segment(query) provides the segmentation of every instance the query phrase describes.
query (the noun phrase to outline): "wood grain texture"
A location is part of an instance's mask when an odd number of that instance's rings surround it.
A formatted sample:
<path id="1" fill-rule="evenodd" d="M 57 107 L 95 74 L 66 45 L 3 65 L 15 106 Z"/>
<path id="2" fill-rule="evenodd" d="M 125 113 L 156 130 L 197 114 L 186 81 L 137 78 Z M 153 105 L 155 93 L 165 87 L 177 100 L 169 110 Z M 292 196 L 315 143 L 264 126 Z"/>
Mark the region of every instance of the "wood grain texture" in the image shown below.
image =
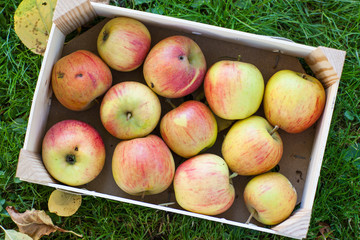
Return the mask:
<path id="1" fill-rule="evenodd" d="M 46 185 L 49 183 L 57 183 L 57 181 L 55 180 L 50 176 L 42 162 L 40 153 L 35 153 L 21 148 L 17 167 L 16 176 L 20 178 L 20 180 Z"/>
<path id="2" fill-rule="evenodd" d="M 327 88 L 334 84 L 336 82 L 340 80 L 342 70 L 345 58 L 346 51 L 344 51 L 323 47 L 318 47 L 307 56 L 305 58 L 306 62 L 319 80 L 323 83 L 324 87 Z"/>
<path id="3" fill-rule="evenodd" d="M 53 23 L 66 35 L 68 34 L 77 28 L 90 21 L 95 18 L 96 14 L 89 0 L 68 0 L 64 1 L 58 1 L 55 9 L 53 19 Z"/>
<path id="4" fill-rule="evenodd" d="M 291 216 L 285 221 L 279 224 L 272 228 L 272 230 L 279 232 L 281 236 L 282 235 L 298 239 L 301 239 L 306 238 L 308 230 L 311 217 L 311 210 L 307 209 L 299 209 Z"/>

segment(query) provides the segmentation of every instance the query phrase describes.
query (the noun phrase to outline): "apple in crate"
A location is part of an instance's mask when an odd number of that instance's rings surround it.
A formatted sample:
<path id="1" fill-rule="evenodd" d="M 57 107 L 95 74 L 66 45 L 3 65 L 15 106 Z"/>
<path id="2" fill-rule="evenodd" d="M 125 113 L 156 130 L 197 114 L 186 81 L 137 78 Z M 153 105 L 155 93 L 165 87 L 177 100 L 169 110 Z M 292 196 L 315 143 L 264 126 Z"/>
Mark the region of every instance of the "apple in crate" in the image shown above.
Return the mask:
<path id="1" fill-rule="evenodd" d="M 295 72 L 291 70 L 281 70 L 274 74 L 269 80 L 265 88 L 264 101 L 264 108 L 265 116 L 272 125 L 277 125 L 282 129 L 289 133 L 298 133 L 303 131 L 310 127 L 318 120 L 322 113 L 325 105 L 326 98 L 324 89 L 320 81 L 313 77 L 306 74 Z"/>
<path id="2" fill-rule="evenodd" d="M 112 68 L 119 71 L 126 72 L 134 70 L 142 64 L 150 48 L 151 42 L 151 36 L 146 26 L 137 20 L 126 17 L 118 17 L 112 19 L 106 23 L 99 34 L 97 41 L 97 47 L 99 54 L 104 61 Z"/>
<path id="3" fill-rule="evenodd" d="M 202 84 L 206 69 L 206 62 L 202 51 L 195 41 L 185 36 L 172 36 L 162 40 L 155 45 L 150 51 L 144 62 L 143 71 L 144 77 L 149 87 L 155 92 L 161 96 L 169 98 L 178 98 L 183 97 L 195 91 Z"/>
<path id="4" fill-rule="evenodd" d="M 185 158 L 189 158 L 210 147 L 215 143 L 217 136 L 217 122 L 211 110 L 204 104 L 198 101 L 191 100 L 183 103 L 163 116 L 160 123 L 160 132 L 163 139 L 170 148 L 177 154 Z"/>
<path id="5" fill-rule="evenodd" d="M 230 169 L 240 175 L 257 175 L 268 171 L 275 167 L 281 159 L 283 151 L 283 144 L 279 134 L 276 132 L 276 128 L 270 125 L 268 121 L 264 118 L 259 116 L 252 116 L 246 119 L 237 121 L 230 129 L 226 135 L 222 145 L 222 154 Z"/>
<path id="6" fill-rule="evenodd" d="M 173 184 L 175 193 L 176 200 L 181 207 L 189 211 L 207 215 L 216 215 L 224 212 L 230 208 L 234 201 L 235 195 L 235 191 L 230 178 L 228 166 L 222 158 L 214 154 L 206 153 L 208 154 L 201 154 L 191 158 L 182 163 L 176 170 Z"/>
<path id="7" fill-rule="evenodd" d="M 100 106 L 100 117 L 103 125 L 108 132 L 119 139 L 130 139 L 138 137 L 143 137 L 151 133 L 159 122 L 161 113 L 161 107 L 160 102 L 156 94 L 144 84 L 138 82 L 126 81 L 117 84 L 111 87 L 105 95 Z"/>
<path id="8" fill-rule="evenodd" d="M 90 125 L 84 122 L 76 120 L 63 120 L 52 126 L 46 133 L 43 139 L 42 146 L 42 159 L 45 166 L 50 175 L 57 180 L 67 185 L 76 186 L 82 185 L 88 183 L 97 177 L 103 168 L 105 161 L 105 147 L 102 139 L 98 132 Z"/>
<path id="9" fill-rule="evenodd" d="M 118 186 L 124 191 L 129 194 L 142 196 L 160 193 L 167 189 L 172 183 L 175 171 L 175 165 L 172 154 L 170 150 L 160 137 L 153 135 L 148 135 L 150 136 L 130 140 L 122 141 L 115 148 L 112 160 L 112 171 L 114 179 Z"/>
<path id="10" fill-rule="evenodd" d="M 269 225 L 274 225 L 283 221 L 291 215 L 295 207 L 297 199 L 297 194 L 295 189 L 287 178 L 279 172 L 269 172 L 257 176 L 250 180 L 245 187 L 244 192 L 244 198 L 247 208 L 255 219 L 264 224 Z"/>
<path id="11" fill-rule="evenodd" d="M 231 120 L 243 119 L 248 117 L 255 113 L 259 108 L 263 98 L 264 88 L 264 81 L 261 73 L 257 67 L 252 64 L 238 61 L 222 60 L 224 61 L 219 61 L 212 65 L 206 74 L 204 81 L 204 90 L 206 99 L 210 107 L 215 114 L 221 118 Z"/>
<path id="12" fill-rule="evenodd" d="M 91 107 L 95 99 L 105 93 L 112 85 L 112 75 L 109 68 L 101 59 L 101 58 L 87 50 L 78 50 L 59 59 L 55 64 L 52 71 L 52 78 L 51 82 L 53 91 L 56 97 L 61 104 L 70 110 L 79 111 L 85 110 Z"/>

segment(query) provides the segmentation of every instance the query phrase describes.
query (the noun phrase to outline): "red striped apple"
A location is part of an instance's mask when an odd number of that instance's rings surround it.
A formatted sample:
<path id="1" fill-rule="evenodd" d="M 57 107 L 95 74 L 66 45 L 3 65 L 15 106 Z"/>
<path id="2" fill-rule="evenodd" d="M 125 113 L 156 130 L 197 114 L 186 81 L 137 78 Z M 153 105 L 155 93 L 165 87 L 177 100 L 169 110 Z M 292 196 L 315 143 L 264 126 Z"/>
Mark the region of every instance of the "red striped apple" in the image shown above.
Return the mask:
<path id="1" fill-rule="evenodd" d="M 127 193 L 133 195 L 150 195 L 160 193 L 167 189 L 171 185 L 175 171 L 175 164 L 171 152 L 162 139 L 155 135 L 150 135 L 143 138 L 138 138 L 130 140 L 122 141 L 117 145 L 112 158 L 112 171 L 115 181 L 120 188 Z"/>
<path id="2" fill-rule="evenodd" d="M 169 98 L 179 98 L 194 92 L 202 84 L 206 69 L 206 63 L 205 58 L 200 48 L 194 40 L 184 36 L 172 36 L 162 40 L 153 47 L 150 51 L 144 62 L 143 71 L 146 82 L 152 90 L 161 96 Z"/>
<path id="3" fill-rule="evenodd" d="M 96 55 L 86 50 L 79 50 L 63 57 L 55 63 L 52 72 L 52 88 L 56 97 L 61 104 L 70 110 L 79 111 L 85 110 L 91 107 L 95 99 L 105 93 L 112 85 L 112 76 L 109 67 Z"/>
<path id="4" fill-rule="evenodd" d="M 76 186 L 82 185 L 88 183 L 97 177 L 104 165 L 105 161 L 105 147 L 102 139 L 98 132 L 90 125 L 84 122 L 76 120 L 64 120 L 52 126 L 46 133 L 42 143 L 42 160 L 49 174 L 57 180 L 67 185 Z"/>
<path id="5" fill-rule="evenodd" d="M 257 176 L 250 180 L 245 187 L 244 192 L 244 197 L 245 203 L 252 216 L 261 223 L 268 225 L 274 225 L 283 221 L 291 215 L 295 207 L 297 199 L 297 194 L 295 189 L 287 178 L 280 173 L 274 172 L 269 172 Z"/>
<path id="6" fill-rule="evenodd" d="M 100 117 L 103 125 L 108 132 L 119 139 L 130 139 L 138 137 L 143 137 L 151 133 L 159 122 L 161 113 L 161 107 L 160 102 L 156 94 L 144 84 L 138 82 L 126 81 L 117 84 L 110 88 L 103 98 L 100 108 Z"/>
<path id="7" fill-rule="evenodd" d="M 238 61 L 224 60 L 214 63 L 207 72 L 204 81 L 204 90 L 206 99 L 213 112 L 218 116 L 225 119 L 232 120 L 243 119 L 248 117 L 255 113 L 259 108 L 263 98 L 264 88 L 264 81 L 261 73 L 255 65 Z"/>
<path id="8" fill-rule="evenodd" d="M 170 148 L 172 150 L 177 154 L 185 158 L 189 158 L 210 147 L 215 143 L 217 136 L 217 123 L 215 118 L 210 109 L 204 104 L 198 101 L 191 100 L 183 103 L 163 116 L 160 123 L 160 132 L 163 139 Z"/>
<path id="9" fill-rule="evenodd" d="M 189 211 L 207 215 L 216 215 L 224 212 L 230 208 L 234 201 L 235 195 L 235 191 L 230 178 L 228 166 L 222 158 L 214 154 L 200 154 L 185 161 L 176 169 L 174 180 L 174 188 L 176 200 L 181 207 Z"/>
<path id="10" fill-rule="evenodd" d="M 230 169 L 240 175 L 255 175 L 269 171 L 278 164 L 281 159 L 283 151 L 283 144 L 280 136 L 264 117 L 256 116 L 252 116 L 246 119 L 237 121 L 230 129 L 226 135 L 222 145 L 222 154 Z"/>
<path id="11" fill-rule="evenodd" d="M 139 21 L 131 18 L 123 17 L 118 17 L 112 19 L 104 25 L 97 39 L 97 47 L 99 54 L 104 61 L 112 68 L 119 71 L 126 72 L 137 69 L 143 62 L 150 48 L 151 42 L 151 36 L 146 26 Z"/>
<path id="12" fill-rule="evenodd" d="M 281 70 L 274 74 L 269 80 L 265 88 L 264 101 L 264 109 L 267 120 L 273 125 L 277 125 L 282 129 L 289 133 L 298 133 L 307 129 L 315 123 L 320 117 L 324 109 L 326 98 L 324 89 L 320 81 L 313 77 L 306 74 L 295 72 L 291 70 Z"/>

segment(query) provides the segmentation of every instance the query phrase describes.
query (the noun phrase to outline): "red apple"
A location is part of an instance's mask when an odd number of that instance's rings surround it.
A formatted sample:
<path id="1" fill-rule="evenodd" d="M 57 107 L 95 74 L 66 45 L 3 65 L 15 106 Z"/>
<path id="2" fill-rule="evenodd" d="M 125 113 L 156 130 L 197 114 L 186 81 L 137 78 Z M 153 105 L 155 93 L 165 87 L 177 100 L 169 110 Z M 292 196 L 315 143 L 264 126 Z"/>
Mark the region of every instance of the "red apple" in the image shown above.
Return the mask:
<path id="1" fill-rule="evenodd" d="M 198 101 L 191 100 L 183 103 L 178 107 L 165 114 L 160 123 L 160 132 L 162 137 L 171 150 L 182 157 L 189 158 L 210 147 L 215 143 L 217 136 L 217 123 L 215 118 L 210 109 L 204 104 Z"/>
<path id="2" fill-rule="evenodd" d="M 55 124 L 46 133 L 42 145 L 42 159 L 45 166 L 51 176 L 62 183 L 73 186 L 78 186 L 88 183 L 97 177 L 103 168 L 105 161 L 105 147 L 102 139 L 98 132 L 91 126 L 84 122 L 76 120 L 64 120 Z"/>
<path id="3" fill-rule="evenodd" d="M 224 212 L 230 208 L 234 201 L 235 195 L 235 191 L 229 176 L 229 170 L 224 160 L 219 156 L 212 154 L 200 154 L 185 161 L 177 168 L 174 179 L 174 188 L 176 200 L 181 207 L 189 211 L 209 215 L 216 215 Z"/>
<path id="4" fill-rule="evenodd" d="M 278 164 L 281 159 L 283 151 L 283 144 L 279 134 L 274 130 L 274 127 L 269 124 L 267 120 L 259 116 L 251 116 L 252 117 L 236 122 L 227 133 L 222 145 L 222 154 L 230 169 L 240 175 L 255 175 L 269 171 Z"/>
<path id="5" fill-rule="evenodd" d="M 146 82 L 151 89 L 161 96 L 169 98 L 180 98 L 193 92 L 202 84 L 206 69 L 206 63 L 205 58 L 199 46 L 190 38 L 183 36 L 172 36 L 162 40 L 153 47 L 146 58 L 144 64 L 143 71 Z"/>
<path id="6" fill-rule="evenodd" d="M 109 67 L 96 55 L 86 50 L 79 50 L 61 58 L 55 64 L 52 71 L 52 88 L 55 95 L 58 100 L 62 105 L 71 110 L 78 111 L 85 110 L 91 107 L 95 99 L 106 92 L 112 86 L 112 76 Z"/>
<path id="7" fill-rule="evenodd" d="M 112 158 L 112 168 L 113 176 L 118 186 L 127 193 L 133 195 L 150 195 L 162 192 L 168 188 L 171 184 L 174 176 L 175 168 L 175 164 L 171 152 L 162 139 L 155 135 L 150 135 L 143 138 L 138 138 L 121 142 L 117 145 Z"/>
<path id="8" fill-rule="evenodd" d="M 281 70 L 274 74 L 269 80 L 265 88 L 264 101 L 264 108 L 265 116 L 272 125 L 277 125 L 282 129 L 289 133 L 298 133 L 307 129 L 311 126 L 318 120 L 322 113 L 325 105 L 326 98 L 324 89 L 320 81 L 313 77 L 306 74 L 296 72 L 289 70 Z"/>
<path id="9" fill-rule="evenodd" d="M 104 25 L 98 37 L 97 44 L 97 48 L 100 56 L 110 67 L 116 70 L 126 72 L 134 70 L 142 64 L 150 48 L 151 42 L 151 36 L 146 26 L 137 20 L 125 17 L 118 17 L 112 19 Z"/>
<path id="10" fill-rule="evenodd" d="M 274 172 L 268 172 L 255 177 L 248 182 L 244 190 L 244 198 L 246 206 L 254 218 L 260 222 L 267 225 L 274 225 L 280 223 L 290 216 L 295 207 L 297 199 L 297 194 L 295 189 L 287 178 L 280 173 Z"/>
<path id="11" fill-rule="evenodd" d="M 247 118 L 256 112 L 260 106 L 263 98 L 264 88 L 264 81 L 261 73 L 257 67 L 251 64 L 237 61 L 222 60 L 213 64 L 207 72 L 204 81 L 204 90 L 206 99 L 210 107 L 215 114 L 223 119 L 234 120 Z"/>
<path id="12" fill-rule="evenodd" d="M 160 102 L 156 94 L 144 84 L 137 82 L 128 81 L 119 83 L 110 88 L 103 98 L 100 109 L 100 117 L 104 127 L 112 135 L 120 139 L 130 139 L 138 137 L 143 137 L 151 133 L 159 122 L 161 113 L 161 107 Z"/>

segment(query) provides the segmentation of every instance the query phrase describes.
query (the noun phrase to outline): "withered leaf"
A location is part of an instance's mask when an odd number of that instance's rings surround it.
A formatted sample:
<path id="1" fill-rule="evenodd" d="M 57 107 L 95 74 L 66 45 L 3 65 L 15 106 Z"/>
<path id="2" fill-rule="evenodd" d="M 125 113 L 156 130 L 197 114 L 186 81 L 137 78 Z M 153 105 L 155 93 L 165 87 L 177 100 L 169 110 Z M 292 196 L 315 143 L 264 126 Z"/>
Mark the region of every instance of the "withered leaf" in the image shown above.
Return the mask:
<path id="1" fill-rule="evenodd" d="M 72 194 L 61 190 L 55 189 L 51 194 L 48 201 L 48 207 L 50 212 L 53 213 L 57 214 L 59 216 L 70 216 L 76 213 L 76 212 L 79 208 L 81 205 L 82 200 L 82 196 L 80 195 Z"/>
<path id="2" fill-rule="evenodd" d="M 23 213 L 19 213 L 13 206 L 7 206 L 6 209 L 12 219 L 17 225 L 19 229 L 19 232 L 26 234 L 36 240 L 40 238 L 45 235 L 48 235 L 56 231 L 73 233 L 77 236 L 81 237 L 83 236 L 71 231 L 65 230 L 53 224 L 51 218 L 42 210 L 37 210 L 33 209 L 31 210 L 27 210 Z"/>
<path id="3" fill-rule="evenodd" d="M 19 5 L 15 12 L 14 17 L 14 25 L 15 31 L 18 36 L 25 46 L 35 53 L 43 55 L 45 51 L 52 24 L 52 19 L 57 0 L 23 0 Z"/>

